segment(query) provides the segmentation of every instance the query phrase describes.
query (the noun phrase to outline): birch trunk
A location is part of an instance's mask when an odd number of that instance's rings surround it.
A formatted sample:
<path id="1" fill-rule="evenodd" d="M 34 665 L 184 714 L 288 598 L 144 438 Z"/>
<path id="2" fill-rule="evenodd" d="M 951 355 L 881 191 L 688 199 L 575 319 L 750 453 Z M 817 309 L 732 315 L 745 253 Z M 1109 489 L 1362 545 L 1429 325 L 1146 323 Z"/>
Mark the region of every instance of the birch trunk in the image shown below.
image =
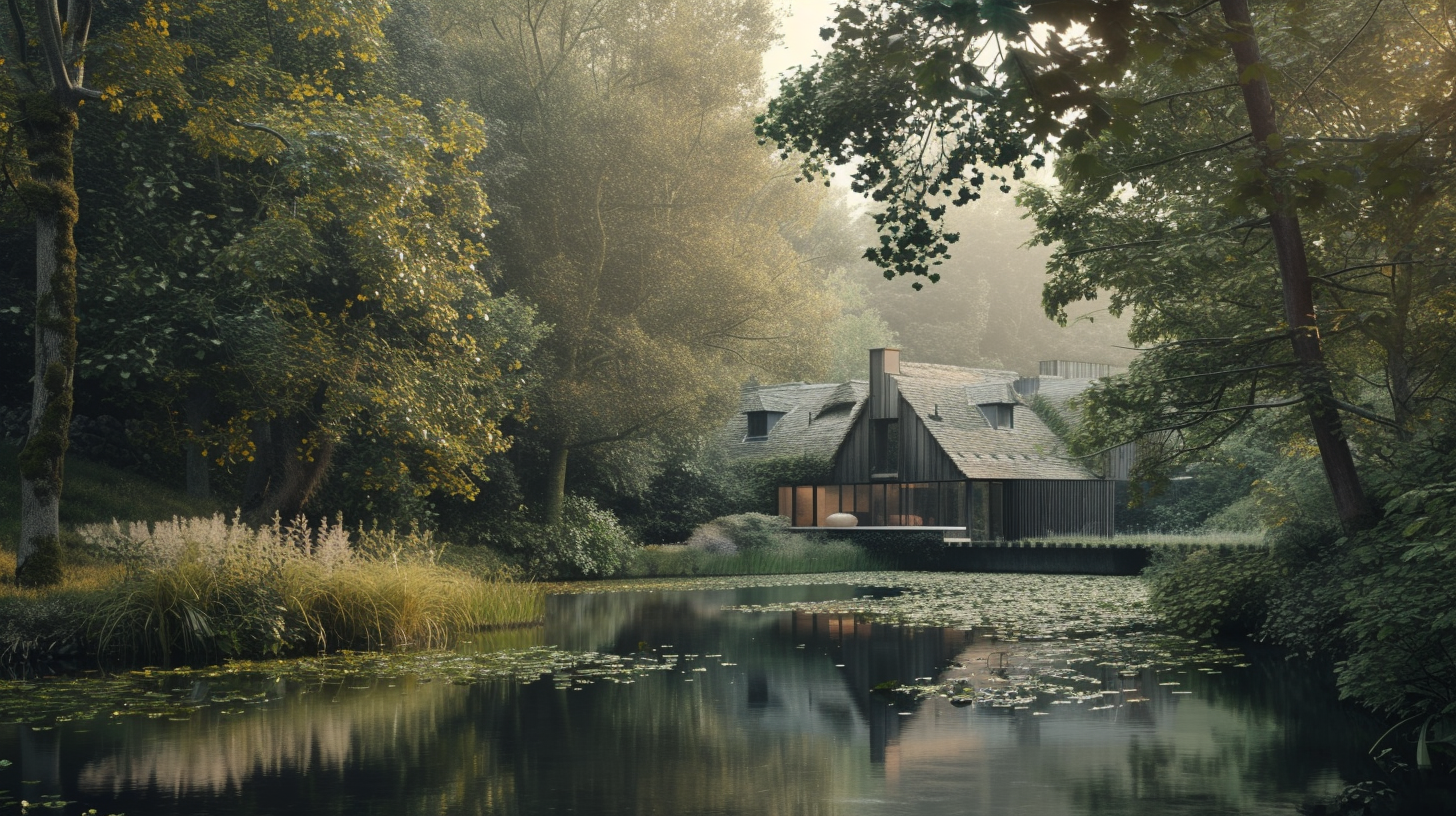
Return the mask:
<path id="1" fill-rule="evenodd" d="M 32 93 L 21 101 L 27 153 L 33 164 L 32 175 L 18 186 L 23 200 L 36 219 L 36 275 L 35 364 L 31 421 L 27 440 L 20 456 L 21 484 L 21 526 L 16 563 L 16 583 L 33 586 L 59 581 L 59 503 L 73 402 L 72 385 L 76 345 L 76 254 L 73 233 L 78 211 L 74 186 L 72 145 L 77 125 L 77 115 L 50 94 Z"/>

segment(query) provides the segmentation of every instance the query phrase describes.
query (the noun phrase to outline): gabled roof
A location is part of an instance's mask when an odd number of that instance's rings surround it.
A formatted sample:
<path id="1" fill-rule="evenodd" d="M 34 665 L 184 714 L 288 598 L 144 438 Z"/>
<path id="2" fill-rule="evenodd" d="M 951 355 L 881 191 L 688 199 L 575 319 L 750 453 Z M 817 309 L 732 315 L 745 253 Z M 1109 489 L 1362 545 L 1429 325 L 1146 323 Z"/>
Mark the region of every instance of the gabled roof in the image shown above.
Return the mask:
<path id="1" fill-rule="evenodd" d="M 964 386 L 965 397 L 973 404 L 978 405 L 1009 404 L 1014 405 L 1020 402 L 1011 383 L 1007 382 L 999 382 Z"/>
<path id="2" fill-rule="evenodd" d="M 745 389 L 740 404 L 740 411 L 731 418 L 726 429 L 726 441 L 729 455 L 737 460 L 799 455 L 819 456 L 828 459 L 834 456 L 862 409 L 868 396 L 869 384 L 860 380 L 842 383 L 811 384 L 796 382 Z M 747 442 L 747 414 L 754 411 L 775 411 L 784 413 L 772 427 L 766 440 Z"/>
<path id="3" fill-rule="evenodd" d="M 965 376 L 947 377 L 927 366 L 902 366 L 900 375 L 894 375 L 900 394 L 922 419 L 928 431 L 967 479 L 1065 479 L 1084 480 L 1097 478 L 1091 471 L 1065 456 L 1065 445 L 1027 405 L 1020 403 L 1010 385 L 1016 378 L 1016 373 L 966 369 L 960 371 L 982 374 L 979 382 L 969 382 Z M 1013 428 L 999 430 L 990 426 L 977 405 L 1017 403 Z"/>
<path id="4" fill-rule="evenodd" d="M 1014 371 L 902 362 L 894 378 L 901 395 L 966 479 L 1056 479 L 1087 480 L 1099 478 L 1078 461 L 1066 457 L 1065 445 L 1016 392 L 1013 384 L 1021 377 Z M 834 457 L 866 405 L 870 385 L 862 381 L 816 384 L 797 382 L 744 388 L 739 412 L 731 419 L 725 432 L 729 455 L 739 460 L 794 455 Z M 1068 412 L 1067 400 L 1088 387 L 1091 381 L 1041 377 L 1040 392 L 1059 412 Z M 765 440 L 746 442 L 748 413 L 758 411 L 783 412 Z M 978 405 L 1015 405 L 1013 428 L 992 428 Z"/>
<path id="5" fill-rule="evenodd" d="M 1055 410 L 1067 423 L 1069 428 L 1075 428 L 1081 421 L 1080 413 L 1071 408 L 1070 401 L 1087 390 L 1096 381 L 1089 379 L 1071 379 L 1056 377 L 1042 376 L 1036 393 L 1047 405 Z"/>

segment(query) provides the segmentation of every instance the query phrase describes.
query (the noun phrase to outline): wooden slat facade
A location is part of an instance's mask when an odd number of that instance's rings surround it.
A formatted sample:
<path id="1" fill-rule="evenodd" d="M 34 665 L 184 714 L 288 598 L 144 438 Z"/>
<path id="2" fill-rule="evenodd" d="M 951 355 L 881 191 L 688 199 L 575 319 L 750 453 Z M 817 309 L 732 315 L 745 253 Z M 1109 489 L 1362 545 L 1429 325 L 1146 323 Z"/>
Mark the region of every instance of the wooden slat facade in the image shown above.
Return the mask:
<path id="1" fill-rule="evenodd" d="M 1114 448 L 1106 454 L 1107 459 L 1106 466 L 1102 475 L 1104 479 L 1123 481 L 1128 480 L 1137 454 L 1137 447 L 1135 442 L 1129 442 Z"/>
<path id="2" fill-rule="evenodd" d="M 1005 517 L 1005 537 L 1009 540 L 1064 534 L 1095 536 L 1113 536 L 1116 482 L 1111 480 L 1005 480 L 1004 485 Z"/>
<path id="3" fill-rule="evenodd" d="M 871 456 L 872 422 L 868 408 L 861 412 L 835 456 L 831 478 L 835 483 L 846 484 L 869 481 L 871 469 Z"/>
<path id="4" fill-rule="evenodd" d="M 903 398 L 899 401 L 900 449 L 899 475 L 903 481 L 939 481 L 965 478 L 954 463 L 931 434 L 924 421 Z"/>
<path id="5" fill-rule="evenodd" d="M 899 374 L 899 350 L 886 348 L 870 350 L 870 380 L 869 415 L 871 419 L 894 419 L 900 415 L 898 384 L 892 375 Z"/>
<path id="6" fill-rule="evenodd" d="M 1109 376 L 1113 373 L 1112 366 L 1108 364 L 1059 360 L 1039 361 L 1039 375 L 1060 377 L 1068 379 L 1096 379 Z"/>
<path id="7" fill-rule="evenodd" d="M 931 434 L 926 422 L 901 395 L 894 374 L 899 373 L 899 352 L 893 349 L 871 350 L 870 392 L 867 403 L 846 436 L 834 458 L 830 481 L 835 492 L 872 482 L 889 487 L 897 483 L 938 483 L 964 497 L 957 513 L 936 512 L 941 516 L 976 528 L 970 509 L 972 494 L 999 498 L 995 511 L 988 505 L 980 512 L 988 518 L 984 525 L 992 538 L 1012 540 L 1060 534 L 1110 537 L 1114 532 L 1115 478 L 1124 478 L 1135 451 L 1131 445 L 1113 450 L 1106 458 L 1107 477 L 1101 480 L 1009 479 L 971 483 Z M 891 477 L 873 478 L 876 452 L 874 446 L 876 420 L 899 419 L 899 470 Z M 786 507 L 792 507 L 794 526 L 809 527 L 823 523 L 817 506 L 831 495 L 819 487 L 795 486 L 782 495 Z M 1053 362 L 1051 366 L 1059 376 L 1093 373 L 1092 364 Z M 889 516 L 872 516 L 882 525 Z M 926 516 L 906 509 L 902 515 Z M 959 482 L 964 488 L 949 488 L 951 482 Z"/>

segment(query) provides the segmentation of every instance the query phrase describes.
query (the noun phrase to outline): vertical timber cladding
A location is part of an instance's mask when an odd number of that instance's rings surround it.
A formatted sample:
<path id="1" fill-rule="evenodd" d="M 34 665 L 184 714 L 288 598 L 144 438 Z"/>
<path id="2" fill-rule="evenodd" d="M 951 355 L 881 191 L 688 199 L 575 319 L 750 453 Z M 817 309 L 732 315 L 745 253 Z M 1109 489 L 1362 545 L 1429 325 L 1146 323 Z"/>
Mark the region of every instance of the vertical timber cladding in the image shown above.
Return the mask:
<path id="1" fill-rule="evenodd" d="M 901 481 L 940 481 L 961 480 L 965 477 L 931 434 L 926 424 L 937 420 L 920 417 L 906 400 L 899 398 L 900 442 L 899 477 Z"/>
<path id="2" fill-rule="evenodd" d="M 896 349 L 883 348 L 870 350 L 870 380 L 869 413 L 871 419 L 896 419 L 900 417 L 898 385 L 893 376 L 900 373 L 900 352 Z"/>
<path id="3" fill-rule="evenodd" d="M 1006 480 L 1005 484 L 1005 537 L 1010 540 L 1033 538 L 1049 535 L 1081 535 L 1106 537 L 1113 536 L 1116 482 L 1111 480 Z"/>
<path id="4" fill-rule="evenodd" d="M 871 441 L 873 428 L 869 410 L 867 406 L 861 412 L 835 455 L 831 477 L 831 482 L 843 484 L 869 482 L 871 468 Z"/>

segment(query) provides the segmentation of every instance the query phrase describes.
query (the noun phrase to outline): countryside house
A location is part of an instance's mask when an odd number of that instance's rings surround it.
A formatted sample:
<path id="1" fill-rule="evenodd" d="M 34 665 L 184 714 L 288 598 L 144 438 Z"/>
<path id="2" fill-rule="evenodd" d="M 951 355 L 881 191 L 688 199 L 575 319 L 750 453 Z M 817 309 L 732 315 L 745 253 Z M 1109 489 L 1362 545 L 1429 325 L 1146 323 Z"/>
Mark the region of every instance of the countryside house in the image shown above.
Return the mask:
<path id="1" fill-rule="evenodd" d="M 1112 536 L 1117 479 L 1126 479 L 1131 449 L 1092 461 L 1068 457 L 1064 443 L 1030 405 L 1035 393 L 1042 411 L 1056 411 L 1068 422 L 1067 401 L 1111 370 L 1100 364 L 1049 361 L 1041 364 L 1038 377 L 1022 377 L 1015 372 L 902 362 L 897 349 L 870 350 L 870 380 L 823 384 L 793 383 L 745 386 L 740 410 L 727 430 L 730 455 L 737 460 L 807 455 L 831 462 L 831 476 L 822 484 L 786 484 L 778 487 L 778 511 L 799 528 L 854 526 L 859 528 L 941 530 L 947 540 L 1012 540 L 1056 534 Z"/>

